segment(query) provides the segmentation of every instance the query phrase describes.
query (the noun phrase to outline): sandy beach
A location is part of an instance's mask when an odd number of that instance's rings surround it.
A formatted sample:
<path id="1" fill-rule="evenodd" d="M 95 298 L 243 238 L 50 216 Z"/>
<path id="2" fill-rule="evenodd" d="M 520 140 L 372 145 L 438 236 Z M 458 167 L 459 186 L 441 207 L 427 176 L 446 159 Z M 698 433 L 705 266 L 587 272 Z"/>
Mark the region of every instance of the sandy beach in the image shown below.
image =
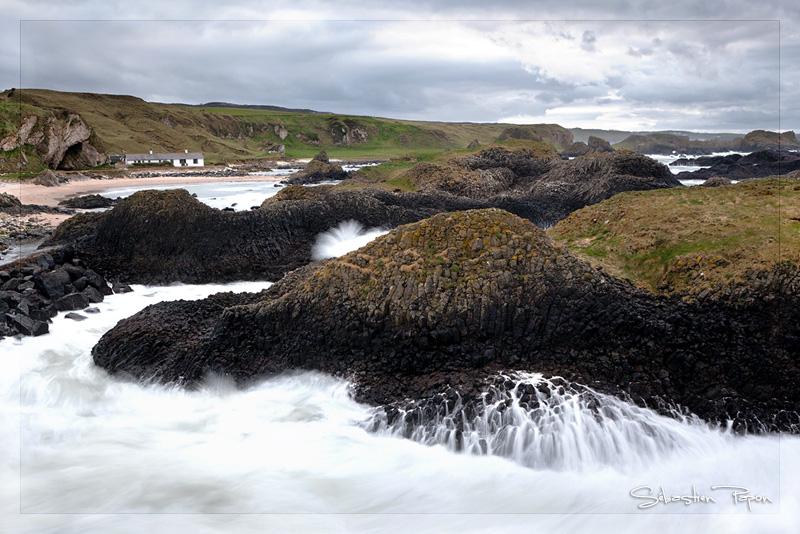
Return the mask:
<path id="1" fill-rule="evenodd" d="M 248 182 L 281 181 L 287 176 L 277 176 L 259 175 L 214 177 L 207 176 L 188 176 L 184 177 L 164 176 L 141 178 L 83 179 L 76 179 L 70 178 L 70 182 L 56 186 L 50 187 L 25 183 L 0 183 L 0 193 L 7 193 L 16 196 L 24 204 L 36 204 L 50 206 L 57 206 L 59 202 L 68 198 L 90 194 L 101 194 L 106 190 L 127 187 L 174 185 L 178 187 L 189 184 L 227 182 Z"/>
<path id="2" fill-rule="evenodd" d="M 90 194 L 101 194 L 108 190 L 127 187 L 158 186 L 168 185 L 178 187 L 190 184 L 232 182 L 279 182 L 287 176 L 252 175 L 240 176 L 215 176 L 211 175 L 183 176 L 162 175 L 154 177 L 93 179 L 82 176 L 70 176 L 70 182 L 51 187 L 29 183 L 10 182 L 0 182 L 0 192 L 14 195 L 24 204 L 35 204 L 56 207 L 59 202 L 68 198 Z M 59 214 L 38 213 L 32 215 L 18 216 L 7 214 L 0 214 L 0 227 L 6 231 L 22 228 L 33 231 L 34 235 L 38 235 L 42 232 L 48 233 L 71 215 Z M 0 243 L 1 248 L 9 243 Z"/>

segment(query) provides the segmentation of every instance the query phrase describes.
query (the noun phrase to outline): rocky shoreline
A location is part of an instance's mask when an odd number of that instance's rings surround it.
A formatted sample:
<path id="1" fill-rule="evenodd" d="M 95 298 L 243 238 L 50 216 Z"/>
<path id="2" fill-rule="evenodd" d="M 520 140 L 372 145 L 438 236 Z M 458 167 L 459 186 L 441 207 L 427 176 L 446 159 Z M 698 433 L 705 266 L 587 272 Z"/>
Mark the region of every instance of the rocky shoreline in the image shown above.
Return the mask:
<path id="1" fill-rule="evenodd" d="M 474 412 L 488 383 L 501 371 L 522 370 L 551 373 L 611 394 L 629 396 L 635 403 L 668 410 L 678 404 L 709 421 L 732 421 L 737 431 L 797 431 L 800 410 L 799 375 L 800 276 L 795 265 L 760 274 L 752 284 L 733 286 L 703 302 L 690 303 L 654 295 L 600 271 L 553 244 L 539 228 L 502 210 L 490 209 L 443 214 L 396 229 L 359 250 L 333 260 L 295 270 L 265 292 L 241 297 L 224 293 L 200 302 L 167 303 L 150 307 L 116 326 L 93 349 L 95 362 L 113 374 L 192 385 L 210 371 L 230 376 L 242 383 L 294 369 L 313 369 L 353 379 L 358 400 L 385 407 L 387 418 L 412 404 L 434 414 L 458 395 L 464 408 Z"/>
<path id="2" fill-rule="evenodd" d="M 677 405 L 709 421 L 731 422 L 738 432 L 800 430 L 800 310 L 800 276 L 794 263 L 776 264 L 690 300 L 651 293 L 582 260 L 550 240 L 541 230 L 580 208 L 621 193 L 679 186 L 665 166 L 626 150 L 567 160 L 493 148 L 442 165 L 418 164 L 408 173 L 422 192 L 392 193 L 384 190 L 290 187 L 250 212 L 226 212 L 203 205 L 184 190 L 142 191 L 120 201 L 112 211 L 77 215 L 59 227 L 47 244 L 68 251 L 105 278 L 152 284 L 266 279 L 279 282 L 263 293 L 244 295 L 223 293 L 198 302 L 168 302 L 149 307 L 111 329 L 92 351 L 96 363 L 118 377 L 179 383 L 191 387 L 211 371 L 232 377 L 240 384 L 295 369 L 317 370 L 352 379 L 357 400 L 383 407 L 382 424 L 425 422 L 458 408 L 467 417 L 480 412 L 486 392 L 498 387 L 497 378 L 510 371 L 546 373 L 671 414 Z M 311 263 L 311 248 L 317 235 L 347 220 L 395 229 L 360 250 L 337 259 Z M 35 271 L 18 283 L 33 282 L 36 291 Z"/>
<path id="3" fill-rule="evenodd" d="M 48 321 L 59 312 L 74 310 L 84 310 L 91 311 L 90 305 L 104 300 L 104 296 L 111 294 L 113 290 L 100 275 L 87 267 L 71 248 L 66 247 L 50 253 L 42 253 L 26 259 L 27 263 L 18 267 L 11 265 L 8 270 L 0 271 L 0 308 L 5 320 L 0 323 L 0 336 L 26 335 L 37 336 L 49 332 Z M 117 291 L 122 292 L 130 289 L 124 285 L 117 285 Z M 72 319 L 81 320 L 85 316 L 73 314 Z"/>

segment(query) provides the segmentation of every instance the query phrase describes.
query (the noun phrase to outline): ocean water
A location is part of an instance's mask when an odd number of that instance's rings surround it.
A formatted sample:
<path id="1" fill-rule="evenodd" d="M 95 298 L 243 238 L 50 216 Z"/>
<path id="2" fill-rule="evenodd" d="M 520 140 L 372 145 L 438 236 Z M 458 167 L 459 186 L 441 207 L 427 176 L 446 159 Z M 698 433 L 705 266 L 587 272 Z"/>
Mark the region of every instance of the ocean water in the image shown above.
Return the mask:
<path id="1" fill-rule="evenodd" d="M 237 211 L 245 211 L 261 204 L 264 200 L 276 194 L 285 186 L 274 181 L 254 182 L 230 182 L 215 182 L 177 185 L 137 186 L 111 189 L 104 192 L 103 196 L 114 198 L 120 197 L 124 198 L 138 191 L 147 189 L 164 190 L 183 188 L 196 195 L 199 201 L 218 209 L 231 208 Z M 249 174 L 255 176 L 288 177 L 299 169 L 293 168 L 279 167 L 269 171 L 255 172 Z M 376 165 L 375 162 L 365 164 L 351 164 L 343 165 L 344 171 L 353 171 L 368 166 Z M 325 182 L 325 184 L 334 184 L 339 182 Z"/>
<path id="2" fill-rule="evenodd" d="M 232 208 L 236 211 L 245 211 L 261 204 L 265 199 L 273 196 L 285 186 L 273 181 L 265 181 L 263 182 L 222 182 L 173 185 L 137 186 L 111 189 L 104 192 L 103 196 L 110 198 L 125 197 L 129 196 L 136 192 L 149 189 L 156 190 L 167 190 L 179 188 L 185 189 L 190 193 L 196 195 L 199 201 L 217 209 Z"/>
<path id="3" fill-rule="evenodd" d="M 678 174 L 682 172 L 693 172 L 700 169 L 707 168 L 709 166 L 671 166 L 670 164 L 678 159 L 686 157 L 693 158 L 697 156 L 688 156 L 684 154 L 663 155 L 655 154 L 648 154 L 647 156 L 668 166 L 670 170 L 673 174 Z M 700 185 L 706 180 L 702 179 L 681 178 L 680 181 L 684 186 L 695 186 Z M 710 156 L 725 156 L 734 154 L 738 152 L 720 152 L 710 154 Z M 732 183 L 737 183 L 738 181 L 733 180 Z M 748 153 L 743 153 L 741 154 L 745 155 Z"/>

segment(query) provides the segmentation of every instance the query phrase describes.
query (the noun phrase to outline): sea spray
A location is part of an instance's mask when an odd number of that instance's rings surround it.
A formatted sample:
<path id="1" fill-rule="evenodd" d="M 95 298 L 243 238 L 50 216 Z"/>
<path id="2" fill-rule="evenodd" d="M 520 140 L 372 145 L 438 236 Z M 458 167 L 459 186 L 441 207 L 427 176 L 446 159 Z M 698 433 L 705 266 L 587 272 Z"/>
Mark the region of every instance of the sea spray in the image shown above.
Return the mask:
<path id="1" fill-rule="evenodd" d="M 341 222 L 338 226 L 318 235 L 315 244 L 312 249 L 312 260 L 318 260 L 340 256 L 362 247 L 377 237 L 388 233 L 388 230 L 377 228 L 366 230 L 359 222 L 352 220 Z"/>
<path id="2" fill-rule="evenodd" d="M 655 461 L 674 454 L 693 454 L 706 448 L 715 447 L 734 439 L 730 432 L 712 427 L 694 417 L 675 412 L 675 418 L 667 417 L 581 385 L 574 385 L 558 377 L 548 379 L 537 373 L 516 373 L 509 375 L 501 375 L 483 396 L 477 408 L 465 407 L 459 397 L 449 403 L 444 397 L 433 411 L 430 406 L 406 407 L 389 423 L 383 410 L 378 410 L 374 420 L 367 426 L 379 434 L 403 437 L 428 445 L 442 445 L 453 450 L 504 457 L 529 468 L 579 471 L 609 467 L 628 472 L 634 472 Z"/>

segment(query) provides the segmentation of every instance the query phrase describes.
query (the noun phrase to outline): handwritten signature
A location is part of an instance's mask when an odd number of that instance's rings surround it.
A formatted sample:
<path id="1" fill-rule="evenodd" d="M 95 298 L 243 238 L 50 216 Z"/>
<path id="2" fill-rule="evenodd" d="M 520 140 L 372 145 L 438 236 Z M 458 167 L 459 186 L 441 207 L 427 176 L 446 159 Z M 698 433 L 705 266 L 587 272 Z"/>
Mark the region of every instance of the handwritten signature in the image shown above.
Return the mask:
<path id="1" fill-rule="evenodd" d="M 717 504 L 717 499 L 711 496 L 699 494 L 694 485 L 690 494 L 668 494 L 661 485 L 658 495 L 651 486 L 640 486 L 631 490 L 630 494 L 633 498 L 645 501 L 639 504 L 637 508 L 644 509 L 650 508 L 659 504 L 681 503 L 685 505 L 700 504 Z M 743 486 L 725 485 L 715 485 L 710 487 L 711 491 L 730 490 L 734 505 L 746 504 L 748 511 L 753 511 L 753 505 L 766 505 L 775 502 L 770 498 L 763 495 L 751 494 L 749 489 Z"/>

